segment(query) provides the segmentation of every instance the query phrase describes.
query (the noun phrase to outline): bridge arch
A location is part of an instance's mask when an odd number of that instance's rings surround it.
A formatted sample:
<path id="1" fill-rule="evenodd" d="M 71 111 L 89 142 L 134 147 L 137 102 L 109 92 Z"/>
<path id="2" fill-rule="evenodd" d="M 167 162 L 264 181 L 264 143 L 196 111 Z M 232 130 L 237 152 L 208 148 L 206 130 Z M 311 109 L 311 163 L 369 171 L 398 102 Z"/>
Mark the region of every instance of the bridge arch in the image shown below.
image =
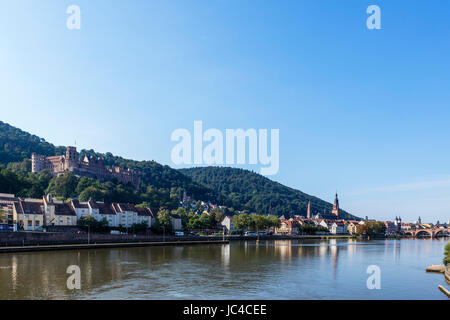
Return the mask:
<path id="1" fill-rule="evenodd" d="M 433 237 L 433 234 L 432 230 L 426 229 L 422 229 L 424 230 L 420 230 L 416 231 L 415 236 L 417 237 L 421 235 L 426 235 L 432 237 Z"/>
<path id="2" fill-rule="evenodd" d="M 449 229 L 438 229 L 434 234 L 435 237 L 439 235 L 448 235 L 450 234 L 448 230 Z"/>

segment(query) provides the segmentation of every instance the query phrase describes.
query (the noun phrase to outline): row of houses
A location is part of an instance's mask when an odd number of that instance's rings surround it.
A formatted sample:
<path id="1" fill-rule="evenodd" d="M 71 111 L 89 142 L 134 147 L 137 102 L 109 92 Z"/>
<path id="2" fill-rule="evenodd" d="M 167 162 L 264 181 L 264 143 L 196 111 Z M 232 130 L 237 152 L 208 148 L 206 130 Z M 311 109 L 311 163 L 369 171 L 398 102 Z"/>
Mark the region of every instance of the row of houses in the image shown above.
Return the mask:
<path id="1" fill-rule="evenodd" d="M 338 235 L 353 234 L 357 233 L 357 227 L 369 221 L 376 221 L 367 219 L 359 221 L 355 220 L 331 219 L 309 219 L 301 216 L 297 216 L 286 220 L 284 216 L 280 216 L 280 226 L 272 230 L 276 234 L 286 235 L 297 234 L 301 232 L 302 227 L 309 226 L 323 227 L 327 229 L 330 234 Z M 431 224 L 421 223 L 420 219 L 415 223 L 407 223 L 401 222 L 401 218 L 397 218 L 393 221 L 385 221 L 385 235 L 391 235 L 400 234 L 412 229 L 418 229 L 443 228 L 447 228 L 449 224 L 445 223 L 433 225 Z M 221 223 L 228 231 L 235 231 L 235 228 L 233 224 L 233 216 L 226 216 Z"/>
<path id="2" fill-rule="evenodd" d="M 307 226 L 323 227 L 328 230 L 330 234 L 338 235 L 351 234 L 356 233 L 357 225 L 364 223 L 364 221 L 358 221 L 338 219 L 339 220 L 317 219 L 291 218 L 288 220 L 284 220 L 280 222 L 280 227 L 275 229 L 275 234 L 296 234 L 300 233 L 302 227 Z"/>
<path id="3" fill-rule="evenodd" d="M 159 209 L 144 207 L 138 207 L 132 204 L 124 203 L 107 203 L 90 200 L 86 202 L 81 202 L 76 199 L 66 202 L 53 198 L 50 194 L 45 196 L 41 199 L 17 198 L 13 195 L 5 194 L 0 194 L 0 206 L 8 215 L 14 224 L 24 230 L 38 230 L 45 226 L 76 226 L 79 220 L 89 215 L 99 221 L 106 219 L 109 227 L 122 227 L 126 228 L 130 227 L 134 224 L 145 223 L 150 227 L 156 220 Z M 182 230 L 181 218 L 176 215 L 171 215 L 172 227 L 173 230 Z"/>
<path id="4" fill-rule="evenodd" d="M 332 234 L 351 234 L 356 233 L 356 229 L 358 225 L 364 223 L 364 221 L 343 220 L 343 219 L 336 220 L 318 219 L 306 219 L 302 217 L 298 217 L 286 219 L 282 216 L 280 219 L 280 226 L 273 230 L 275 234 L 286 235 L 299 234 L 302 227 L 307 226 L 321 226 L 325 228 Z M 236 230 L 233 224 L 233 216 L 225 216 L 221 223 L 222 226 L 225 227 L 228 232 L 232 232 Z"/>

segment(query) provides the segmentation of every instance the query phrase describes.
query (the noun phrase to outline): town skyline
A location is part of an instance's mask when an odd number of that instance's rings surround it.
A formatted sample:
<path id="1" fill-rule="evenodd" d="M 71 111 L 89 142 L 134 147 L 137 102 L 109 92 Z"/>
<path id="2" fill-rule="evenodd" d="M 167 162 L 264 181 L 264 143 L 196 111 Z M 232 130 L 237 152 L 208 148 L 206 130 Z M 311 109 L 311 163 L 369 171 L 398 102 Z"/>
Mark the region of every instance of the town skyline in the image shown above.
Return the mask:
<path id="1" fill-rule="evenodd" d="M 278 128 L 280 132 L 280 171 L 270 179 L 328 201 L 337 189 L 341 197 L 341 207 L 353 214 L 384 220 L 399 216 L 412 221 L 420 216 L 424 219 L 447 221 L 450 214 L 450 174 L 448 167 L 450 133 L 446 121 L 450 116 L 446 101 L 450 100 L 446 70 L 450 69 L 446 31 L 450 23 L 445 12 L 423 3 L 404 4 L 379 1 L 382 14 L 382 30 L 368 30 L 366 24 L 368 3 L 361 1 L 356 4 L 313 2 L 278 4 L 264 3 L 257 7 L 237 1 L 186 4 L 181 1 L 163 1 L 141 2 L 133 8 L 124 3 L 112 6 L 105 0 L 93 2 L 79 1 L 82 22 L 79 30 L 66 29 L 67 3 L 56 4 L 50 1 L 23 5 L 14 2 L 0 3 L 0 35 L 5 41 L 1 52 L 0 103 L 5 108 L 1 120 L 39 136 L 56 145 L 72 145 L 76 139 L 77 148 L 112 153 L 129 159 L 152 160 L 177 168 L 170 160 L 171 133 L 178 128 L 191 128 L 194 120 L 202 120 L 206 128 L 216 128 L 224 132 L 227 128 Z M 36 121 L 45 117 L 53 117 L 61 121 Z M 238 165 L 249 170 L 259 169 L 248 165 Z M 446 1 L 438 1 L 438 6 L 447 7 Z"/>

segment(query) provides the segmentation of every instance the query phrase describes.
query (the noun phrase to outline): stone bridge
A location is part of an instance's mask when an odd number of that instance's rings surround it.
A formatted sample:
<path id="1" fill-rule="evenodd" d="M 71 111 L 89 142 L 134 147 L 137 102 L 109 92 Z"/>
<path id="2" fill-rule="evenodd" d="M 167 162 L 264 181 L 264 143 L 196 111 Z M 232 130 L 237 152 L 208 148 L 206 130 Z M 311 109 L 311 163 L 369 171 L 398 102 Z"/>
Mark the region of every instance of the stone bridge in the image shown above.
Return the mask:
<path id="1" fill-rule="evenodd" d="M 427 235 L 427 234 L 432 238 L 434 238 L 438 236 L 450 236 L 450 228 L 432 228 L 428 229 L 415 229 L 403 231 L 405 235 L 410 235 L 415 238 L 416 237 L 420 235 Z"/>

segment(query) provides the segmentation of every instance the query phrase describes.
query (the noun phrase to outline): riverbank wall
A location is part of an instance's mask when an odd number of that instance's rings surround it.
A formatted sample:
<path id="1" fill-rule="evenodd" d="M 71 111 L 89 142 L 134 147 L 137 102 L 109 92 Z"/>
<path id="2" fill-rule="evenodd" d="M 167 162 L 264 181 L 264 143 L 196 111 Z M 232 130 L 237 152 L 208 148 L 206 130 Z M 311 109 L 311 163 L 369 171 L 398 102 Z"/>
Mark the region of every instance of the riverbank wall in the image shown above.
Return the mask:
<path id="1" fill-rule="evenodd" d="M 231 241 L 279 240 L 288 240 L 321 239 L 325 240 L 334 238 L 341 239 L 347 239 L 352 237 L 349 235 L 311 235 L 297 236 L 269 235 L 257 237 L 258 236 L 227 236 L 223 237 L 217 236 L 165 236 L 161 235 L 105 234 L 68 233 L 60 232 L 2 232 L 0 235 L 0 253 L 5 252 L 33 251 L 69 249 L 84 249 L 88 248 L 145 246 L 158 245 L 185 245 L 205 243 L 227 243 Z"/>

